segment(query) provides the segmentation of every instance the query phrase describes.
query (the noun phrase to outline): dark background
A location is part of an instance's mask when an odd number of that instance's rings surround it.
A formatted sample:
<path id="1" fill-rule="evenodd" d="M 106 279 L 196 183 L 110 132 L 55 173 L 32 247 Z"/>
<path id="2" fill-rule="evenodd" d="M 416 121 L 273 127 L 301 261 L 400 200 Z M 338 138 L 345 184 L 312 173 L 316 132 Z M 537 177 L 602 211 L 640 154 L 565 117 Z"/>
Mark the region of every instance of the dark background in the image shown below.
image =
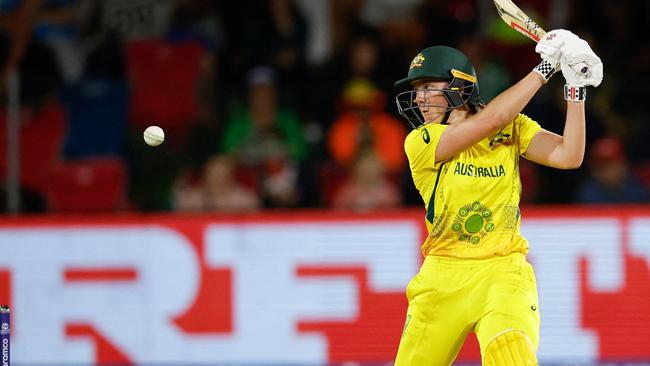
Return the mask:
<path id="1" fill-rule="evenodd" d="M 424 47 L 441 44 L 457 47 L 468 55 L 478 72 L 481 95 L 486 102 L 529 72 L 539 61 L 532 41 L 506 27 L 490 1 L 375 0 L 229 1 L 185 0 L 42 0 L 6 1 L 0 1 L 0 58 L 3 72 L 1 81 L 0 170 L 2 209 L 7 210 L 7 114 L 11 72 L 18 75 L 20 111 L 20 212 L 213 211 L 237 212 L 273 208 L 327 208 L 373 210 L 406 206 L 421 207 L 422 201 L 412 184 L 401 143 L 410 126 L 396 114 L 392 83 L 405 75 L 412 58 Z M 529 204 L 606 203 L 646 203 L 650 186 L 650 119 L 647 111 L 650 49 L 644 28 L 650 20 L 647 1 L 581 0 L 577 1 L 521 0 L 516 3 L 545 29 L 567 28 L 587 40 L 604 62 L 604 80 L 600 87 L 587 90 L 587 154 L 582 168 L 564 172 L 522 162 L 523 202 Z M 558 73 L 523 111 L 551 131 L 562 133 L 565 103 L 562 97 L 563 77 Z M 168 135 L 161 147 L 147 147 L 142 140 L 142 131 L 149 125 L 160 125 Z"/>

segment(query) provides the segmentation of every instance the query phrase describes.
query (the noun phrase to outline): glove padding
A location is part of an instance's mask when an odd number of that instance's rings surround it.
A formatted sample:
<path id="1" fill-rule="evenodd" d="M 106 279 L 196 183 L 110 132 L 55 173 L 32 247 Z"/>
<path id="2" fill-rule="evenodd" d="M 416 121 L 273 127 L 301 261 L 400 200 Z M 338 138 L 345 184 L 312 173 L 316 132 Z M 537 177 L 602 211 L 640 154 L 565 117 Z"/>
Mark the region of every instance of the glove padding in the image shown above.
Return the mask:
<path id="1" fill-rule="evenodd" d="M 594 53 L 587 42 L 579 38 L 575 39 L 567 39 L 561 49 L 560 65 L 563 75 L 568 85 L 575 86 L 591 86 L 595 87 L 599 86 L 603 78 L 603 67 L 602 62 L 598 56 Z"/>
<path id="2" fill-rule="evenodd" d="M 563 45 L 568 42 L 566 41 L 579 39 L 575 34 L 570 31 L 562 29 L 557 29 L 549 32 L 544 35 L 537 44 L 534 50 L 541 55 L 539 56 L 545 61 L 556 67 L 559 66 Z"/>

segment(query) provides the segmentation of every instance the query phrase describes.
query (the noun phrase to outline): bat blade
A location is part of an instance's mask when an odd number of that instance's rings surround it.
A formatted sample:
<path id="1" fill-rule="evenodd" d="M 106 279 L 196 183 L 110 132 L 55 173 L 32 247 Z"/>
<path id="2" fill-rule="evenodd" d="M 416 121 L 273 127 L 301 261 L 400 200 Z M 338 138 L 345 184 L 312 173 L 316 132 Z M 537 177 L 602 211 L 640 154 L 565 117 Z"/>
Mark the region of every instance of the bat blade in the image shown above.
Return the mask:
<path id="1" fill-rule="evenodd" d="M 546 32 L 538 25 L 510 0 L 494 0 L 495 7 L 501 18 L 512 28 L 523 34 L 538 43 L 540 39 Z"/>

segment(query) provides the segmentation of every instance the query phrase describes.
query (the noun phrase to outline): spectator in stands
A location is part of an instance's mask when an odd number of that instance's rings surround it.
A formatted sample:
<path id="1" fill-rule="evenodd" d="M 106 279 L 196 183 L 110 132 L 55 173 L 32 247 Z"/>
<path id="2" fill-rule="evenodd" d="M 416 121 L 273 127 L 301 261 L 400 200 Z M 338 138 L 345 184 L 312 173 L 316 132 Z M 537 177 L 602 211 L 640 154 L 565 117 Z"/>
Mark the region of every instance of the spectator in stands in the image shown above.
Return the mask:
<path id="1" fill-rule="evenodd" d="M 72 0 L 14 0 L 0 2 L 0 23 L 10 26 L 14 41 L 14 53 L 9 58 L 11 63 L 16 62 L 21 55 L 21 50 L 30 40 L 39 42 L 49 48 L 53 53 L 59 65 L 62 77 L 66 80 L 77 77 L 81 71 L 83 47 L 76 43 L 77 39 L 81 12 L 81 2 Z"/>
<path id="2" fill-rule="evenodd" d="M 256 67 L 249 73 L 248 82 L 249 86 L 248 103 L 246 107 L 236 107 L 231 111 L 230 118 L 226 125 L 222 142 L 223 151 L 228 154 L 235 154 L 238 164 L 253 170 L 259 174 L 259 181 L 266 207 L 284 207 L 293 206 L 298 203 L 298 163 L 307 157 L 307 146 L 304 136 L 301 122 L 291 109 L 279 106 L 276 99 L 276 88 L 272 69 L 265 67 Z"/>
<path id="3" fill-rule="evenodd" d="M 384 111 L 385 97 L 372 83 L 365 79 L 354 79 L 347 84 L 342 94 L 342 112 L 333 124 L 328 134 L 327 141 L 330 154 L 341 166 L 350 166 L 367 150 L 374 151 L 382 162 L 389 174 L 399 173 L 405 164 L 403 142 L 406 135 L 406 128 L 403 123 Z"/>
<path id="4" fill-rule="evenodd" d="M 0 32 L 3 36 L 4 49 L 1 56 L 2 73 L 0 81 L 0 93 L 5 93 L 7 77 L 10 71 L 17 70 L 19 77 L 20 102 L 31 107 L 39 106 L 52 100 L 62 80 L 62 74 L 54 51 L 47 45 L 43 23 L 41 18 L 45 17 L 48 13 L 43 9 L 45 1 L 24 0 L 18 1 L 0 2 Z"/>
<path id="5" fill-rule="evenodd" d="M 207 161 L 203 168 L 201 177 L 196 182 L 189 176 L 182 177 L 177 184 L 174 202 L 175 209 L 182 211 L 210 211 L 237 212 L 253 210 L 260 207 L 260 199 L 254 191 L 237 180 L 235 163 L 232 158 L 224 155 L 216 155 Z"/>
<path id="6" fill-rule="evenodd" d="M 375 152 L 371 150 L 367 150 L 360 155 L 351 173 L 334 197 L 334 207 L 342 209 L 365 210 L 383 209 L 396 208 L 401 202 L 400 191 L 394 182 L 389 179 L 382 161 Z"/>
<path id="7" fill-rule="evenodd" d="M 1 190 L 5 187 L 4 181 L 8 178 L 7 132 L 8 116 L 6 101 L 11 99 L 8 84 L 8 75 L 15 70 L 18 77 L 18 90 L 19 142 L 20 169 L 19 174 L 19 197 L 22 212 L 42 212 L 45 208 L 43 193 L 46 183 L 47 176 L 53 165 L 60 160 L 60 152 L 65 126 L 65 117 L 64 112 L 56 96 L 62 80 L 62 74 L 53 51 L 37 33 L 39 22 L 46 13 L 42 10 L 46 1 L 25 0 L 21 1 L 0 2 L 0 142 L 0 178 Z M 5 197 L 9 192 L 1 191 L 0 195 L 0 200 L 5 201 Z"/>
<path id="8" fill-rule="evenodd" d="M 240 161 L 248 165 L 257 165 L 270 158 L 287 157 L 296 160 L 301 160 L 307 155 L 306 146 L 302 132 L 301 122 L 293 111 L 287 108 L 278 106 L 276 98 L 276 88 L 273 70 L 267 67 L 258 67 L 251 70 L 248 77 L 249 92 L 247 107 L 237 106 L 231 110 L 222 142 L 224 152 L 237 154 Z"/>
<path id="9" fill-rule="evenodd" d="M 338 112 L 332 103 L 327 101 L 335 101 L 339 99 L 342 87 L 351 80 L 360 79 L 368 80 L 374 84 L 380 81 L 392 91 L 392 81 L 390 73 L 384 69 L 380 69 L 380 60 L 382 60 L 380 39 L 377 31 L 363 24 L 359 24 L 353 27 L 346 27 L 337 31 L 342 39 L 340 48 L 336 48 L 332 58 L 319 67 L 312 70 L 312 82 L 318 85 L 318 93 L 306 93 L 306 104 L 305 113 L 311 119 L 317 120 L 325 132 L 336 118 Z"/>
<path id="10" fill-rule="evenodd" d="M 600 203 L 604 204 L 623 203 L 640 203 L 649 202 L 650 196 L 648 192 L 633 176 L 630 171 L 628 161 L 622 143 L 618 139 L 611 137 L 598 139 L 592 144 L 589 157 L 590 173 L 583 182 L 578 193 L 578 202 L 593 204 Z"/>
<path id="11" fill-rule="evenodd" d="M 294 0 L 266 0 L 253 2 L 248 6 L 243 6 L 241 2 L 222 1 L 216 2 L 223 16 L 223 27 L 229 38 L 224 49 L 222 66 L 224 82 L 237 90 L 241 80 L 252 66 L 264 64 L 271 66 L 276 72 L 277 81 L 283 86 L 276 91 L 282 100 L 294 101 L 303 97 L 298 91 L 305 78 L 305 55 L 308 30 L 305 18 Z"/>
<path id="12" fill-rule="evenodd" d="M 108 155 L 120 156 L 124 154 L 124 138 L 128 125 L 129 97 L 129 87 L 125 77 L 124 61 L 119 42 L 113 37 L 106 37 L 95 44 L 95 48 L 88 52 L 80 78 L 75 81 L 68 81 L 60 91 L 59 97 L 66 110 L 67 121 L 66 136 L 63 152 L 63 156 L 68 159 L 89 158 Z M 95 136 L 103 136 L 100 141 Z"/>

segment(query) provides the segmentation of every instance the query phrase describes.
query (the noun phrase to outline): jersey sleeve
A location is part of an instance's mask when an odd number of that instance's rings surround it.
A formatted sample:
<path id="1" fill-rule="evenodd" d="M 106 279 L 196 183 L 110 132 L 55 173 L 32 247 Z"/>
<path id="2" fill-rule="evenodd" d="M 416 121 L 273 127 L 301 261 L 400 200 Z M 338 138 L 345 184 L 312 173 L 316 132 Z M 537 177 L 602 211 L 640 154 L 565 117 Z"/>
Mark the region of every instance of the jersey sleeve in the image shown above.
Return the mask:
<path id="1" fill-rule="evenodd" d="M 434 172 L 439 166 L 441 162 L 435 163 L 435 152 L 441 136 L 444 131 L 448 126 L 439 124 L 432 124 L 412 130 L 405 140 L 404 146 L 414 180 L 419 180 L 418 177 Z"/>
<path id="2" fill-rule="evenodd" d="M 526 152 L 531 141 L 537 132 L 541 131 L 541 126 L 537 122 L 533 120 L 529 117 L 523 114 L 518 114 L 514 122 L 519 133 L 518 139 L 519 149 L 520 155 L 524 155 Z"/>

